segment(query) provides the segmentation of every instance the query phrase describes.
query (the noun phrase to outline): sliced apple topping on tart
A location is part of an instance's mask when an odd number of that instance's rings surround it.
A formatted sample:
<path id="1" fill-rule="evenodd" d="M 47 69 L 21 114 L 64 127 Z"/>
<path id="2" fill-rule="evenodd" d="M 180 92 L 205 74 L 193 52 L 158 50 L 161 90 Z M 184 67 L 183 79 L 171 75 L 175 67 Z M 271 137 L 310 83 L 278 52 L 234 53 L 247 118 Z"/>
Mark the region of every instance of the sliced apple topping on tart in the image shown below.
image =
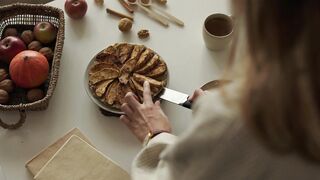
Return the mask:
<path id="1" fill-rule="evenodd" d="M 167 66 L 163 59 L 156 53 L 152 50 L 142 45 L 135 45 L 124 43 L 120 43 L 108 47 L 97 55 L 91 67 L 88 75 L 89 77 L 89 86 L 93 94 L 102 102 L 109 106 L 119 109 L 124 102 L 125 95 L 129 92 L 133 92 L 142 102 L 143 90 L 143 85 L 144 81 L 148 81 L 150 84 L 152 96 L 155 97 L 163 90 L 167 83 Z"/>

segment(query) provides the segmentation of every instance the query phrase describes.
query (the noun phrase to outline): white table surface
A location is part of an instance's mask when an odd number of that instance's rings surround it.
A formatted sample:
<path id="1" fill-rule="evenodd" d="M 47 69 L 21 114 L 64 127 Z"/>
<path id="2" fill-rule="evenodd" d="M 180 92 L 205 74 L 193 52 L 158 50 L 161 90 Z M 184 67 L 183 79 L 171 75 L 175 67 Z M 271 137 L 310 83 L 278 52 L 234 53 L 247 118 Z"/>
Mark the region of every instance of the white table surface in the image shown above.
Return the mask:
<path id="1" fill-rule="evenodd" d="M 0 129 L 0 163 L 8 180 L 18 180 L 33 179 L 25 167 L 25 162 L 63 135 L 72 128 L 77 127 L 87 136 L 100 151 L 118 163 L 125 169 L 130 171 L 131 162 L 142 146 L 116 117 L 104 117 L 85 93 L 83 82 L 84 71 L 88 62 L 97 52 L 111 44 L 124 41 L 146 45 L 160 54 L 167 62 L 170 74 L 170 79 L 168 87 L 177 90 L 190 94 L 196 88 L 206 82 L 220 77 L 226 57 L 226 52 L 212 52 L 205 47 L 202 37 L 202 25 L 205 18 L 212 13 L 223 13 L 230 14 L 229 0 L 168 0 L 167 10 L 181 19 L 185 22 L 185 27 L 181 28 L 173 24 L 166 28 L 149 18 L 140 10 L 136 11 L 134 16 L 135 20 L 131 33 L 123 34 L 117 28 L 119 19 L 105 13 L 105 8 L 109 7 L 127 13 L 117 0 L 106 0 L 103 8 L 96 6 L 93 0 L 88 0 L 88 10 L 84 19 L 74 21 L 65 15 L 65 38 L 59 78 L 55 92 L 48 109 L 44 111 L 27 113 L 27 120 L 23 127 L 17 130 L 11 131 Z M 189 126 L 192 119 L 190 110 L 166 102 L 162 102 L 162 107 L 170 119 L 173 127 L 173 134 L 180 135 Z M 149 40 L 140 40 L 136 34 L 142 28 L 150 29 L 151 35 Z M 2 112 L 0 116 L 5 119 L 16 119 L 18 113 Z M 54 0 L 50 5 L 63 9 L 65 0 Z"/>

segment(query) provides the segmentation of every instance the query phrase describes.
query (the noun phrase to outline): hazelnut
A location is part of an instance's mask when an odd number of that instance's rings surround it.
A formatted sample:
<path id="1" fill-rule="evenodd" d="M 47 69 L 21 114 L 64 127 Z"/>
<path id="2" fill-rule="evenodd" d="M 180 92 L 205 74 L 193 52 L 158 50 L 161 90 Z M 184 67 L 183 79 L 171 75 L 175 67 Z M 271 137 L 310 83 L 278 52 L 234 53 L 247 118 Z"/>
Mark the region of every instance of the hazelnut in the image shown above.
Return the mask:
<path id="1" fill-rule="evenodd" d="M 44 92 L 40 89 L 32 89 L 28 91 L 27 94 L 27 100 L 30 102 L 34 102 L 42 99 L 43 97 L 44 99 Z"/>
<path id="2" fill-rule="evenodd" d="M 8 76 L 8 74 L 6 70 L 4 69 L 0 69 L 0 81 L 1 81 L 7 78 Z"/>
<path id="3" fill-rule="evenodd" d="M 6 104 L 9 100 L 9 94 L 4 90 L 0 89 L 0 104 Z"/>
<path id="4" fill-rule="evenodd" d="M 4 32 L 3 37 L 12 36 L 18 36 L 18 33 L 16 28 L 7 28 Z"/>
<path id="5" fill-rule="evenodd" d="M 14 84 L 13 84 L 12 80 L 8 79 L 6 79 L 0 82 L 0 89 L 7 91 L 8 93 L 12 92 L 14 88 Z"/>
<path id="6" fill-rule="evenodd" d="M 48 61 L 52 61 L 54 53 L 53 55 L 53 53 L 52 49 L 48 47 L 44 47 L 40 49 L 39 52 L 40 53 L 44 55 L 47 59 Z"/>
<path id="7" fill-rule="evenodd" d="M 27 31 L 23 31 L 21 35 L 21 39 L 28 45 L 29 44 L 34 40 L 34 36 L 32 31 L 30 30 L 25 30 Z"/>
<path id="8" fill-rule="evenodd" d="M 28 49 L 31 50 L 38 51 L 42 48 L 42 44 L 38 41 L 33 41 L 28 45 Z"/>
<path id="9" fill-rule="evenodd" d="M 119 22 L 119 23 L 118 27 L 120 31 L 125 32 L 127 32 L 131 30 L 133 22 L 129 19 L 127 18 L 122 18 Z"/>
<path id="10" fill-rule="evenodd" d="M 143 29 L 141 30 L 137 33 L 139 38 L 142 39 L 148 38 L 150 35 L 149 30 Z"/>

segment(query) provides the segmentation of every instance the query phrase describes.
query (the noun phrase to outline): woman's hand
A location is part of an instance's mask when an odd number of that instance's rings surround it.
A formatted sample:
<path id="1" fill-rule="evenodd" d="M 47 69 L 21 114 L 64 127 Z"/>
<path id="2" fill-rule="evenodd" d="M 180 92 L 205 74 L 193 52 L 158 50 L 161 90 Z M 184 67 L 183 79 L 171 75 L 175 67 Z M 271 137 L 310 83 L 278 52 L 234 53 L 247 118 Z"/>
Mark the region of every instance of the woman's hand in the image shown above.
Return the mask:
<path id="1" fill-rule="evenodd" d="M 188 98 L 189 101 L 194 102 L 201 96 L 207 93 L 207 91 L 203 91 L 202 89 L 196 89 L 192 95 Z"/>
<path id="2" fill-rule="evenodd" d="M 151 95 L 149 82 L 145 81 L 144 83 L 143 102 L 141 105 L 134 94 L 130 92 L 126 94 L 125 99 L 125 103 L 121 106 L 121 110 L 126 114 L 120 117 L 120 120 L 126 124 L 127 126 L 138 139 L 142 142 L 148 133 L 158 132 L 160 131 L 171 132 L 171 126 L 167 117 L 163 112 L 160 106 L 160 101 L 153 103 Z"/>

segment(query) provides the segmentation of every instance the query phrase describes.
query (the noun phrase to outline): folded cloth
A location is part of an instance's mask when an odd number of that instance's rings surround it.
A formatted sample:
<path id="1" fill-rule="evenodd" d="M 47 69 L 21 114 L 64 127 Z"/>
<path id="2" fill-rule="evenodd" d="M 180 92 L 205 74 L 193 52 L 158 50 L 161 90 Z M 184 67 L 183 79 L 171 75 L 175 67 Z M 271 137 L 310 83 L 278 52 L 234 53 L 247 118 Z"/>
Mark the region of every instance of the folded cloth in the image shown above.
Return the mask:
<path id="1" fill-rule="evenodd" d="M 26 163 L 26 168 L 30 171 L 33 176 L 35 176 L 39 171 L 52 157 L 65 143 L 72 135 L 76 135 L 82 139 L 90 144 L 91 144 L 89 140 L 83 135 L 79 129 L 75 128 L 59 139 L 54 143 L 45 149 L 41 151 L 38 155 L 35 156 L 30 160 Z"/>
<path id="2" fill-rule="evenodd" d="M 34 177 L 37 180 L 107 180 L 129 180 L 130 178 L 129 174 L 118 165 L 98 151 L 92 146 L 86 142 L 76 135 L 72 135 L 68 140 L 56 153 L 41 169 Z"/>

